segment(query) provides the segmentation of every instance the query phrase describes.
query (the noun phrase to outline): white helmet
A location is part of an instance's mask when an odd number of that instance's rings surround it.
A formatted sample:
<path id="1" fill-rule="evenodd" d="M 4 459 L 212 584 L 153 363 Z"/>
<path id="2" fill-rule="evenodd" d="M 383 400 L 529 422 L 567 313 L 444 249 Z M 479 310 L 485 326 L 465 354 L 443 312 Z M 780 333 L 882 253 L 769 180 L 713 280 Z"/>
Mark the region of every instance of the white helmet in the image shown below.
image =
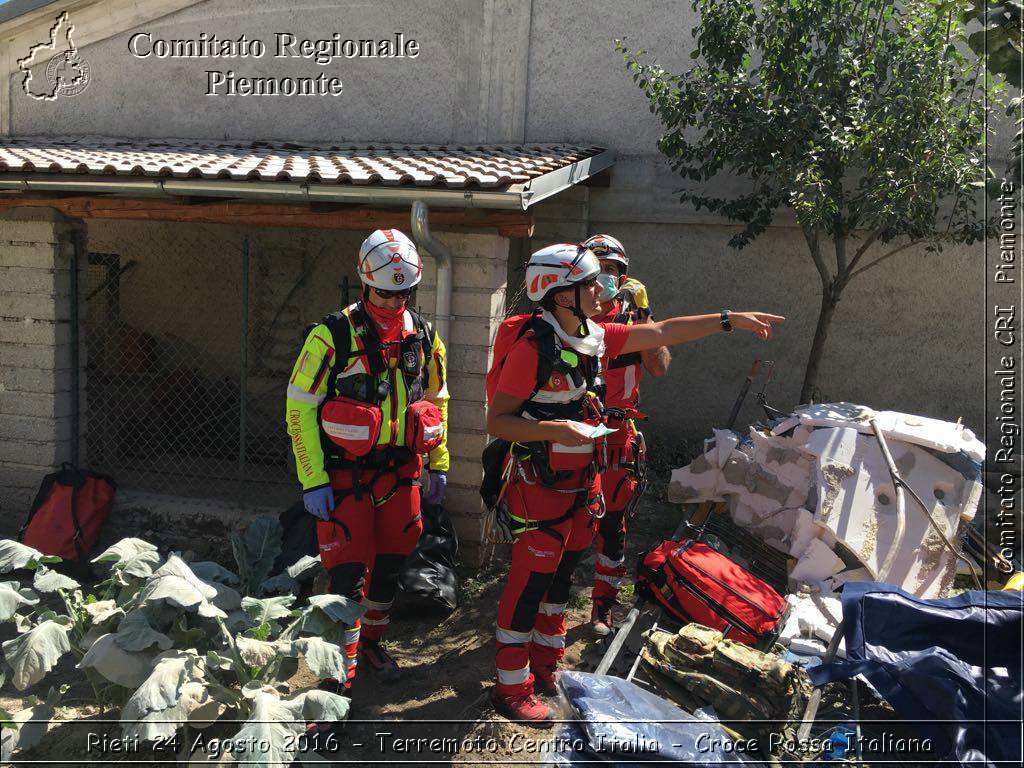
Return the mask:
<path id="1" fill-rule="evenodd" d="M 600 272 L 600 264 L 597 257 L 583 245 L 563 243 L 549 246 L 533 253 L 526 267 L 525 276 L 528 296 L 531 301 L 538 302 L 552 290 L 574 286 L 596 277 Z"/>
<path id="2" fill-rule="evenodd" d="M 623 246 L 620 241 L 609 235 L 600 234 L 591 237 L 582 244 L 591 251 L 600 259 L 614 261 L 622 265 L 623 273 L 628 270 L 629 261 Z"/>
<path id="3" fill-rule="evenodd" d="M 362 244 L 359 253 L 358 269 L 360 278 L 365 285 L 377 288 L 383 291 L 399 291 L 411 289 L 420 282 L 422 274 L 422 261 L 413 242 L 398 229 L 375 230 Z"/>

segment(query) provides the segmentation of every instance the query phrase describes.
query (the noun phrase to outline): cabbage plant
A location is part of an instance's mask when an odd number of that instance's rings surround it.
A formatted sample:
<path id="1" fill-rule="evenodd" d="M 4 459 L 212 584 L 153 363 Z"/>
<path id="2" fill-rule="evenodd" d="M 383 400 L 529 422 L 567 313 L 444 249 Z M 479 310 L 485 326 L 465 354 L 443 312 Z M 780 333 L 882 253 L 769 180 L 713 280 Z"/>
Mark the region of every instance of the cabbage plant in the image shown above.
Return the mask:
<path id="1" fill-rule="evenodd" d="M 270 574 L 281 547 L 281 530 L 276 518 L 261 516 L 231 542 L 238 573 L 212 562 L 187 563 L 175 552 L 162 559 L 154 545 L 137 538 L 123 538 L 91 561 L 108 569 L 106 577 L 87 592 L 79 582 L 49 567 L 59 560 L 12 540 L 0 540 L 0 578 L 8 574 L 19 579 L 0 582 L 0 621 L 13 621 L 19 634 L 2 645 L 11 685 L 21 692 L 38 683 L 69 653 L 90 682 L 99 707 L 120 706 L 122 735 L 167 744 L 183 726 L 205 727 L 222 717 L 243 723 L 231 742 L 269 745 L 265 753 L 234 756 L 254 765 L 289 765 L 306 722 L 337 721 L 347 718 L 349 699 L 317 689 L 290 694 L 288 682 L 301 658 L 315 677 L 345 680 L 348 662 L 343 650 L 345 636 L 364 608 L 339 595 L 317 594 L 298 604 L 299 583 L 320 567 L 319 558 L 304 557 L 273 578 Z M 0 711 L 6 753 L 31 748 L 45 733 L 45 728 L 26 735 L 15 716 Z"/>

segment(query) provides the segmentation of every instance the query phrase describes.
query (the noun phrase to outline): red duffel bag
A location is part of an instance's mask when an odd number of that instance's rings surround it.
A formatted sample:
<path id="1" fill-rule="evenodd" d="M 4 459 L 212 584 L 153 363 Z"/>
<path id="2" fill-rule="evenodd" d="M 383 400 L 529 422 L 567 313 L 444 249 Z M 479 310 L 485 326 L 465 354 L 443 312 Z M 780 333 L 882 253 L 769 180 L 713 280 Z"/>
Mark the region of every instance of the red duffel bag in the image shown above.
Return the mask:
<path id="1" fill-rule="evenodd" d="M 86 563 L 99 535 L 102 526 L 112 509 L 117 483 L 108 476 L 80 469 L 69 463 L 63 463 L 58 471 L 50 474 L 44 478 L 24 524 L 19 533 L 19 541 L 48 555 L 59 556 L 65 560 Z"/>
<path id="2" fill-rule="evenodd" d="M 647 594 L 683 623 L 693 622 L 722 631 L 724 637 L 753 646 L 768 648 L 778 636 L 787 607 L 787 601 L 767 583 L 750 573 L 708 545 L 687 539 L 680 541 L 665 541 L 642 556 L 637 568 L 637 584 Z"/>

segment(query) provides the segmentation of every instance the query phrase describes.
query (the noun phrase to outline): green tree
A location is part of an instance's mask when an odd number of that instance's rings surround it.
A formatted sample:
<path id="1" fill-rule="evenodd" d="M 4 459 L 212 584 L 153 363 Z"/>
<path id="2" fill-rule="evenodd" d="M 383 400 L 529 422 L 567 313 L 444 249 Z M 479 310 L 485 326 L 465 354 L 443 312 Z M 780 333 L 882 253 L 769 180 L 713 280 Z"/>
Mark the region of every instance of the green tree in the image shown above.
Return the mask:
<path id="1" fill-rule="evenodd" d="M 1010 178 L 1019 186 L 1022 181 L 1022 164 L 1024 160 L 1024 123 L 1020 118 L 1022 79 L 1022 59 L 1024 55 L 1024 4 L 1018 0 L 975 0 L 964 15 L 965 20 L 975 19 L 983 28 L 970 34 L 968 41 L 975 53 L 982 58 L 987 69 L 992 73 L 1001 76 L 1018 94 L 1010 102 L 1006 110 L 1009 116 L 1017 115 L 1017 131 L 1011 147 L 1008 170 Z M 998 181 L 990 180 L 990 194 L 997 197 L 999 186 Z"/>
<path id="2" fill-rule="evenodd" d="M 694 30 L 696 64 L 682 74 L 673 74 L 617 40 L 631 75 L 666 128 L 657 146 L 687 183 L 679 199 L 744 224 L 728 243 L 740 249 L 764 232 L 781 206 L 793 209 L 823 287 L 820 310 L 801 391 L 802 403 L 812 398 L 829 329 L 844 289 L 853 279 L 920 244 L 928 251 L 941 250 L 945 242 L 972 242 L 985 233 L 976 213 L 976 189 L 984 185 L 984 116 L 981 108 L 983 88 L 990 88 L 973 57 L 965 56 L 963 23 L 956 3 L 931 1 L 897 2 L 890 0 L 692 0 L 700 19 Z"/>

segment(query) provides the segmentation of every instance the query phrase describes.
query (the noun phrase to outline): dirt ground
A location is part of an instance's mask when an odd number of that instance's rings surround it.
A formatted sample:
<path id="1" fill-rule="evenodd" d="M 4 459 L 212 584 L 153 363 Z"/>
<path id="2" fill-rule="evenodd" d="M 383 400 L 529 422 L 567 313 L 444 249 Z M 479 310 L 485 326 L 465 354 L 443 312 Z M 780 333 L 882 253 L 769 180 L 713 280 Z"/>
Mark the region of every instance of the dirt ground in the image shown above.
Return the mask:
<path id="1" fill-rule="evenodd" d="M 383 686 L 364 668 L 353 686 L 351 718 L 337 740 L 340 747 L 331 760 L 336 766 L 387 762 L 396 764 L 469 766 L 487 763 L 526 764 L 541 762 L 554 745 L 560 726 L 545 730 L 517 726 L 496 715 L 489 701 L 494 676 L 493 657 L 494 618 L 506 571 L 500 549 L 489 568 L 481 572 L 467 570 L 461 575 L 461 606 L 447 617 L 429 616 L 397 604 L 388 636 L 389 649 L 403 668 L 403 679 L 394 686 Z M 89 737 L 118 736 L 117 709 L 104 713 L 87 705 L 92 691 L 68 658 L 36 688 L 25 693 L 42 697 L 51 685 L 66 683 L 71 685 L 41 746 L 23 755 L 17 765 L 61 760 L 66 765 L 94 765 L 98 762 L 145 762 L 149 765 L 209 765 L 217 763 L 209 749 L 195 751 L 190 762 L 182 755 L 146 753 L 120 754 L 107 750 L 85 760 Z M 592 551 L 578 569 L 567 615 L 568 633 L 564 668 L 592 670 L 603 653 L 603 644 L 589 633 L 589 591 L 594 561 Z M 649 495 L 632 518 L 627 563 L 634 564 L 638 552 L 670 534 L 681 514 L 680 509 Z M 209 739 L 232 735 L 233 729 L 217 725 L 203 732 L 191 728 L 182 739 L 190 745 L 202 734 Z M 24 698 L 15 696 L 8 683 L 0 696 L 0 706 L 12 712 L 24 708 Z M 302 670 L 290 682 L 299 690 L 315 682 Z M 623 603 L 631 600 L 631 585 L 623 591 Z M 5 628 L 4 641 L 13 631 Z M 430 739 L 447 740 L 432 745 Z"/>

